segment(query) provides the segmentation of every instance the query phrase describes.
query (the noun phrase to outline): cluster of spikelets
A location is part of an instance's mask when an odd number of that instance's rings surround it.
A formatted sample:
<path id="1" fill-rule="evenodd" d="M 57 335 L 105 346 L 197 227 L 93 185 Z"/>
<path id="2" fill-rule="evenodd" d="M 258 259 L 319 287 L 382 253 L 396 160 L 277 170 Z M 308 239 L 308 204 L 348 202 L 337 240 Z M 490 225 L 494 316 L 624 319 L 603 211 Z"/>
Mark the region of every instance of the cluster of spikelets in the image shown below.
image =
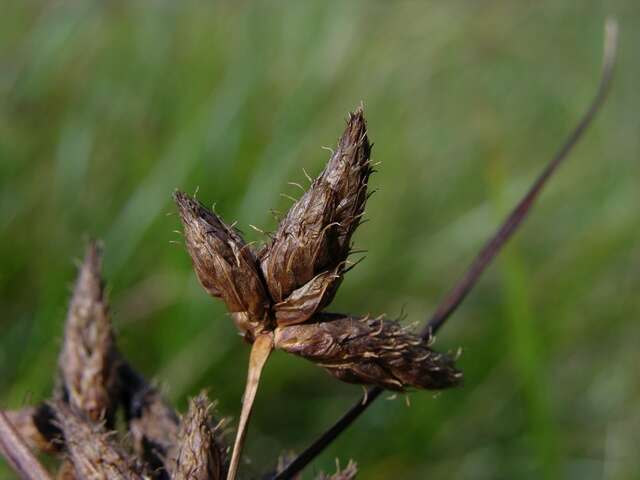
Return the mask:
<path id="1" fill-rule="evenodd" d="M 372 172 L 369 143 L 362 108 L 349 115 L 345 130 L 325 169 L 290 209 L 269 241 L 258 251 L 244 241 L 239 232 L 194 198 L 177 191 L 174 196 L 183 225 L 186 245 L 198 279 L 208 293 L 223 300 L 242 336 L 252 345 L 247 386 L 232 455 L 223 438 L 222 422 L 213 419 L 211 404 L 204 393 L 191 400 L 188 412 L 181 417 L 152 385 L 133 369 L 116 347 L 101 277 L 101 254 L 96 244 L 91 244 L 82 265 L 69 308 L 57 380 L 51 402 L 7 414 L 16 431 L 34 448 L 63 455 L 57 478 L 82 480 L 140 479 L 144 478 L 198 480 L 235 479 L 247 427 L 261 372 L 271 349 L 277 348 L 312 361 L 340 380 L 402 392 L 410 388 L 441 389 L 457 385 L 462 375 L 454 366 L 454 358 L 431 349 L 433 338 L 421 336 L 385 317 L 357 316 L 325 312 L 350 266 L 351 239 L 364 214 L 369 176 Z M 321 478 L 337 480 L 354 479 L 356 467 L 352 462 L 343 470 Z M 116 411 L 122 407 L 126 426 L 117 434 Z M 266 479 L 287 465 L 283 458 L 276 470 L 266 474 Z"/>
<path id="2" fill-rule="evenodd" d="M 155 387 L 150 384 L 130 365 L 116 346 L 101 274 L 101 254 L 97 244 L 91 243 L 81 266 L 68 311 L 56 382 L 51 399 L 41 405 L 4 413 L 17 432 L 31 449 L 56 455 L 60 460 L 55 479 L 60 480 L 140 480 L 144 479 L 181 480 L 222 480 L 227 476 L 229 450 L 225 442 L 224 422 L 216 420 L 212 414 L 213 406 L 204 392 L 191 400 L 185 416 L 178 414 Z M 319 474 L 318 480 L 352 480 L 356 473 L 355 463 L 350 462 L 346 468 L 332 475 Z M 117 425 L 117 409 L 123 409 L 125 426 Z M 284 455 L 277 468 L 283 468 L 286 464 Z"/>
<path id="3" fill-rule="evenodd" d="M 326 167 L 284 217 L 269 242 L 257 251 L 243 241 L 240 233 L 195 199 L 181 192 L 174 194 L 184 228 L 185 241 L 200 283 L 209 294 L 222 299 L 243 336 L 250 342 L 260 335 L 270 335 L 274 347 L 313 361 L 341 380 L 364 385 L 376 385 L 389 390 L 403 391 L 409 388 L 443 389 L 457 384 L 461 377 L 450 356 L 432 351 L 430 338 L 425 339 L 390 320 L 323 312 L 332 300 L 350 264 L 351 239 L 364 214 L 369 176 L 372 172 L 369 143 L 362 107 L 349 116 L 346 128 Z"/>

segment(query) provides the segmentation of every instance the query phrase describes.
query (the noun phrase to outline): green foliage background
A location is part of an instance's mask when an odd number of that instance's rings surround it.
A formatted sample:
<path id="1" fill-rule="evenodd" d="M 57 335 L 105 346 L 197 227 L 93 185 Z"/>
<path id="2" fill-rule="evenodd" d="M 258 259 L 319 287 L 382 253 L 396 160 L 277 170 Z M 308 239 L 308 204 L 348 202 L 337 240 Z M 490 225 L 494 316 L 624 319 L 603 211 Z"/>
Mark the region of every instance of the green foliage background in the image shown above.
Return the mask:
<path id="1" fill-rule="evenodd" d="M 423 322 L 582 114 L 594 91 L 599 71 L 604 16 L 616 13 L 621 27 L 619 63 L 613 93 L 599 118 L 550 186 L 521 232 L 438 338 L 439 349 L 463 348 L 464 387 L 438 395 L 411 393 L 409 408 L 402 397 L 380 401 L 315 463 L 306 475 L 353 457 L 359 462 L 363 479 L 640 478 L 637 448 L 640 438 L 640 234 L 639 81 L 640 9 L 636 1 L 338 2 L 28 2 L 3 1 L 0 24 L 0 406 L 13 407 L 45 398 L 50 391 L 68 296 L 87 237 L 104 239 L 110 296 L 121 349 L 183 409 L 188 397 L 207 387 L 222 414 L 238 417 L 248 351 L 221 307 L 199 288 L 175 231 L 179 226 L 170 197 L 174 187 L 194 192 L 229 220 L 237 220 L 251 241 L 264 239 L 247 225 L 275 228 L 269 209 L 286 210 L 291 202 L 279 194 L 299 195 L 289 181 L 306 182 L 302 169 L 317 175 L 341 131 L 347 111 L 364 101 L 378 170 L 371 183 L 378 190 L 367 206 L 368 221 L 356 234 L 356 247 L 368 250 L 365 261 L 349 273 L 332 308 L 338 312 L 406 314 L 408 322 Z M 358 387 L 338 383 L 307 362 L 277 352 L 268 365 L 246 451 L 254 462 L 244 472 L 265 471 L 283 449 L 301 450 L 362 393 Z M 11 476 L 0 464 L 0 478 Z"/>

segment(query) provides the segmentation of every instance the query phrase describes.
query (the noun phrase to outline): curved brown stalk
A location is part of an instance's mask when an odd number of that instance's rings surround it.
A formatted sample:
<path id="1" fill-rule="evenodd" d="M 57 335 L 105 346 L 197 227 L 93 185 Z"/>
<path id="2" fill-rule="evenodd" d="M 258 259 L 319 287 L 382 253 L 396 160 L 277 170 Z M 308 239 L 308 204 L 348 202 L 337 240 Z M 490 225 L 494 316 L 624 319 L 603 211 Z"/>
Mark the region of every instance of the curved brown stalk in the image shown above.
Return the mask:
<path id="1" fill-rule="evenodd" d="M 595 96 L 583 117 L 539 176 L 529 190 L 512 211 L 495 234 L 491 238 L 476 257 L 465 274 L 440 304 L 421 333 L 424 337 L 437 332 L 463 301 L 476 284 L 479 278 L 526 217 L 544 186 L 580 139 L 603 104 L 610 87 L 617 50 L 617 22 L 610 17 L 605 24 L 605 34 L 602 72 L 599 86 Z M 291 479 L 328 446 L 366 410 L 384 390 L 374 386 L 330 428 L 283 470 L 272 478 L 275 480 Z"/>
<path id="2" fill-rule="evenodd" d="M 17 432 L 4 412 L 0 411 L 0 452 L 6 459 L 9 464 L 22 480 L 50 480 L 50 476 L 26 445 L 24 441 Z"/>
<path id="3" fill-rule="evenodd" d="M 239 464 L 240 458 L 246 435 L 254 401 L 257 393 L 260 377 L 264 366 L 273 348 L 273 338 L 272 334 L 262 334 L 257 337 L 253 343 L 250 356 L 248 373 L 244 396 L 242 409 L 230 464 L 227 477 L 227 480 L 235 480 Z"/>

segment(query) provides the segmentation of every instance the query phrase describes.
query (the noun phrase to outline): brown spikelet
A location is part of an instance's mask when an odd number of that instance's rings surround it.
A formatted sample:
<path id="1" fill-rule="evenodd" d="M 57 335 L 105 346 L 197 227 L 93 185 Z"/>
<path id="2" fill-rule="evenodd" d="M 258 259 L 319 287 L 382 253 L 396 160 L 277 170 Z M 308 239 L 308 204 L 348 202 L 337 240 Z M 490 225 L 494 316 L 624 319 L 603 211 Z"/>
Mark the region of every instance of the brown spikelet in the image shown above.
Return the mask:
<path id="1" fill-rule="evenodd" d="M 124 412 L 132 442 L 134 451 L 138 457 L 144 460 L 155 471 L 166 472 L 166 467 L 168 452 L 175 443 L 178 434 L 179 424 L 179 418 L 176 412 L 160 393 L 126 362 L 122 360 L 119 373 L 123 387 L 122 401 L 124 408 Z"/>
<path id="2" fill-rule="evenodd" d="M 278 327 L 275 332 L 275 341 L 276 347 L 310 360 L 323 367 L 333 376 L 347 382 L 361 384 L 376 385 L 389 390 L 402 391 L 410 388 L 442 389 L 457 385 L 463 375 L 455 369 L 453 359 L 446 355 L 430 350 L 429 342 L 401 327 L 398 322 L 380 318 L 360 318 L 335 314 L 322 313 L 314 316 L 311 323 L 282 327 Z"/>
<path id="3" fill-rule="evenodd" d="M 88 417 L 62 402 L 57 402 L 54 406 L 57 422 L 64 435 L 66 451 L 74 467 L 77 478 L 84 480 L 141 480 L 149 477 L 143 466 L 128 455 L 114 440 L 114 436 L 106 431 L 102 424 L 95 423 Z"/>
<path id="4" fill-rule="evenodd" d="M 168 468 L 171 480 L 223 480 L 226 473 L 225 464 L 225 449 L 216 438 L 217 432 L 209 413 L 212 406 L 204 392 L 191 400 L 187 414 L 182 418 L 175 444 L 169 455 Z"/>
<path id="5" fill-rule="evenodd" d="M 346 128 L 337 146 L 325 169 L 304 194 L 291 208 L 281 223 L 272 240 L 261 253 L 261 268 L 274 304 L 275 317 L 278 325 L 287 325 L 304 322 L 331 302 L 340 283 L 350 249 L 351 236 L 359 224 L 367 197 L 367 184 L 370 173 L 370 147 L 366 133 L 366 124 L 361 107 L 349 116 Z"/>
<path id="6" fill-rule="evenodd" d="M 202 286 L 212 296 L 222 298 L 240 330 L 251 339 L 267 327 L 268 320 L 267 312 L 269 300 L 260 277 L 258 264 L 251 247 L 245 244 L 238 232 L 223 222 L 221 218 L 194 199 L 181 192 L 175 192 L 174 196 L 184 228 L 186 247 L 192 259 L 195 271 Z"/>
<path id="7" fill-rule="evenodd" d="M 71 404 L 87 414 L 92 420 L 96 421 L 104 417 L 111 426 L 118 388 L 116 371 L 117 367 L 114 340 L 107 302 L 105 298 L 103 283 L 101 277 L 101 248 L 93 241 L 88 247 L 85 258 L 80 268 L 67 316 L 63 346 L 59 360 L 62 397 Z"/>

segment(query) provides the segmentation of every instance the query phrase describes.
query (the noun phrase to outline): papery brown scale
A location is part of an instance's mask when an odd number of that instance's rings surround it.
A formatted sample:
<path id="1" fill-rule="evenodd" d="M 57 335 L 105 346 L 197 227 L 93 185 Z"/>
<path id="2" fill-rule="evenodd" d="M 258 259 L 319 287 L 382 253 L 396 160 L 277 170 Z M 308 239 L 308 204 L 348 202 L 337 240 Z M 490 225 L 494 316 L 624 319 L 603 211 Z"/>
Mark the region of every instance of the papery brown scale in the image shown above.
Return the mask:
<path id="1" fill-rule="evenodd" d="M 342 280 L 342 275 L 343 267 L 341 263 L 333 270 L 326 271 L 316 276 L 299 288 L 295 290 L 283 301 L 274 306 L 275 315 L 277 324 L 284 326 L 299 323 L 309 318 L 316 312 L 321 309 L 323 305 L 332 299 Z"/>
<path id="2" fill-rule="evenodd" d="M 304 322 L 331 302 L 339 285 L 350 249 L 351 238 L 360 221 L 367 197 L 367 185 L 370 172 L 370 150 L 362 108 L 350 115 L 344 132 L 325 169 L 298 201 L 294 204 L 281 222 L 271 241 L 261 253 L 260 258 L 261 269 L 274 303 L 275 314 L 278 325 L 284 325 Z M 295 306 L 300 304 L 301 288 L 305 297 L 302 308 L 296 313 Z M 318 279 L 322 274 L 322 285 L 317 285 Z M 313 281 L 317 284 L 307 287 L 308 283 Z"/>
<path id="3" fill-rule="evenodd" d="M 206 395 L 203 393 L 190 401 L 188 413 L 181 419 L 180 428 L 175 443 L 169 455 L 168 468 L 171 480 L 223 480 L 226 474 L 225 465 L 225 449 L 216 437 L 219 433 L 209 413 L 212 407 Z"/>
<path id="4" fill-rule="evenodd" d="M 119 387 L 117 379 L 117 358 L 110 316 L 101 275 L 101 251 L 97 243 L 90 243 L 85 258 L 80 268 L 73 294 L 68 310 L 62 350 L 59 359 L 60 376 L 57 397 L 63 399 L 87 414 L 92 420 L 97 421 L 106 418 L 108 424 L 112 425 Z"/>
<path id="5" fill-rule="evenodd" d="M 270 301 L 260 276 L 258 264 L 254 253 L 250 246 L 245 244 L 238 232 L 224 223 L 221 218 L 194 199 L 181 192 L 175 192 L 174 198 L 178 207 L 184 230 L 186 247 L 192 259 L 196 274 L 201 284 L 211 296 L 222 298 L 236 323 L 243 333 L 252 338 L 268 326 L 269 320 L 268 308 Z"/>
<path id="6" fill-rule="evenodd" d="M 397 322 L 381 318 L 359 318 L 336 314 L 315 314 L 310 323 L 282 327 L 278 327 L 275 332 L 275 343 L 276 347 L 310 360 L 326 369 L 331 375 L 345 382 L 378 386 L 390 390 L 403 391 L 409 388 L 442 389 L 454 386 L 461 380 L 462 374 L 455 368 L 453 359 L 447 355 L 432 350 L 429 345 L 429 341 L 409 332 Z"/>

